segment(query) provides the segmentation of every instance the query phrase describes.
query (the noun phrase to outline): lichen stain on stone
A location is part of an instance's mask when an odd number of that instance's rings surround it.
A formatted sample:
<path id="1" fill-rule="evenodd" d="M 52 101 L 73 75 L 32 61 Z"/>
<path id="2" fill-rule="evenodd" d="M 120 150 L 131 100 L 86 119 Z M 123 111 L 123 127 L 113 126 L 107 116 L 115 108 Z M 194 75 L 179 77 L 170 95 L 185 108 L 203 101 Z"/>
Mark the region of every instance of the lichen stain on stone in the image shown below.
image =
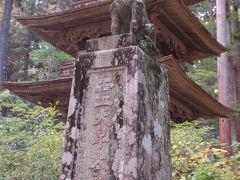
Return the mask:
<path id="1" fill-rule="evenodd" d="M 125 173 L 129 175 L 132 174 L 133 177 L 136 178 L 137 178 L 137 158 L 131 158 L 125 168 Z"/>
<path id="2" fill-rule="evenodd" d="M 73 155 L 72 154 L 68 152 L 64 152 L 62 158 L 63 163 L 67 163 L 65 164 L 70 165 L 72 161 Z"/>
<path id="3" fill-rule="evenodd" d="M 158 136 L 156 137 L 161 138 L 162 136 L 162 129 L 159 123 L 157 122 L 159 121 L 154 121 L 154 133 L 155 137 Z"/>
<path id="4" fill-rule="evenodd" d="M 159 155 L 157 151 L 153 151 L 152 155 L 153 154 L 152 156 L 154 161 L 158 163 L 159 165 L 160 160 Z"/>
<path id="5" fill-rule="evenodd" d="M 165 102 L 162 100 L 160 100 L 159 104 L 163 110 L 165 107 Z"/>
<path id="6" fill-rule="evenodd" d="M 146 110 L 146 106 L 144 102 L 145 102 L 145 94 L 146 96 L 144 85 L 143 83 L 138 83 L 138 108 L 139 114 L 138 116 L 139 120 L 143 120 L 145 119 L 147 114 Z M 140 132 L 144 130 L 145 129 L 140 129 L 139 128 Z"/>
<path id="7" fill-rule="evenodd" d="M 60 180 L 64 180 L 66 176 L 67 175 L 61 174 L 60 176 Z"/>
<path id="8" fill-rule="evenodd" d="M 74 144 L 74 140 L 70 137 L 69 133 L 67 133 L 66 134 L 65 138 L 66 140 L 64 148 L 64 152 L 72 152 L 72 148 Z M 67 132 L 70 130 L 68 128 Z"/>
<path id="9" fill-rule="evenodd" d="M 159 61 L 155 60 L 157 59 L 151 59 L 153 58 L 147 56 L 144 58 L 146 62 L 146 66 L 147 72 L 143 72 L 146 74 L 147 79 L 147 83 L 151 83 L 149 90 L 149 95 L 152 96 L 155 94 L 158 94 L 159 90 L 163 80 L 164 79 L 166 78 L 166 73 L 163 72 L 163 68 Z"/>
<path id="10" fill-rule="evenodd" d="M 145 134 L 142 140 L 142 145 L 144 148 L 146 152 L 146 153 L 150 155 L 152 152 L 152 140 L 150 134 Z"/>
<path id="11" fill-rule="evenodd" d="M 74 92 L 71 92 L 69 104 L 68 113 L 68 117 L 70 117 L 74 112 L 76 108 L 77 99 L 74 98 L 73 93 Z"/>
<path id="12" fill-rule="evenodd" d="M 113 59 L 114 57 L 114 55 L 113 50 L 101 50 L 103 51 L 99 51 L 95 53 L 96 55 L 96 59 L 94 63 L 94 67 L 100 68 L 101 67 L 105 67 L 109 66 L 109 61 L 104 61 L 102 60 L 109 59 Z"/>
<path id="13" fill-rule="evenodd" d="M 96 40 L 90 40 L 92 41 L 87 41 L 86 46 L 86 50 L 87 52 L 91 52 L 98 51 L 99 50 L 98 41 Z"/>
<path id="14" fill-rule="evenodd" d="M 128 144 L 131 145 L 136 142 L 136 133 L 132 132 L 127 136 Z"/>
<path id="15" fill-rule="evenodd" d="M 124 161 L 122 160 L 120 161 L 119 172 L 119 180 L 123 180 L 123 173 L 124 165 Z"/>
<path id="16" fill-rule="evenodd" d="M 75 159 L 77 159 L 77 153 L 76 153 L 78 133 L 80 128 L 81 116 L 83 114 L 81 106 L 84 101 L 84 94 L 86 94 L 86 92 L 88 85 L 89 80 L 87 74 L 87 69 L 91 67 L 95 58 L 95 54 L 93 53 L 89 53 L 81 55 L 78 57 L 78 61 L 75 61 L 75 69 L 72 89 L 68 116 L 66 133 L 65 138 L 65 142 L 63 155 L 62 160 L 63 161 L 62 166 L 62 175 L 65 175 L 65 179 L 68 178 L 73 178 L 75 174 Z"/>
<path id="17" fill-rule="evenodd" d="M 159 169 L 164 168 L 162 164 L 168 161 L 169 157 L 165 158 L 169 151 L 168 145 L 168 141 L 165 142 L 166 134 L 166 128 L 164 124 L 167 119 L 166 117 L 168 105 L 164 106 L 167 102 L 166 91 L 166 84 L 162 73 L 157 62 L 147 58 L 141 50 L 137 47 L 121 48 L 110 51 L 115 57 L 105 56 L 111 59 L 107 63 L 109 70 L 112 65 L 126 67 L 124 71 L 124 79 L 117 69 L 112 76 L 116 87 L 113 97 L 113 105 L 114 113 L 110 120 L 112 123 L 109 140 L 109 145 L 108 152 L 109 158 L 105 161 L 109 168 L 108 179 L 117 179 L 121 180 L 126 179 L 150 179 L 154 180 L 166 175 L 160 173 Z M 76 173 L 74 161 L 77 159 L 74 155 L 79 153 L 76 144 L 75 136 L 79 136 L 76 122 L 83 122 L 82 117 L 85 117 L 83 112 L 87 103 L 86 95 L 90 86 L 88 69 L 96 68 L 103 63 L 96 63 L 97 53 L 87 53 L 79 56 L 79 60 L 76 65 L 77 70 L 75 71 L 76 85 L 73 96 L 77 101 L 77 106 L 73 108 L 73 112 L 71 116 L 68 120 L 69 126 L 66 139 L 69 142 L 65 145 L 69 153 L 74 160 L 68 161 L 62 166 L 67 169 L 62 171 L 63 174 L 70 178 Z M 98 175 L 97 180 L 101 179 L 103 175 Z M 84 125 L 81 123 L 81 131 Z M 66 164 L 70 162 L 70 166 Z M 167 149 L 165 153 L 164 148 Z"/>
<path id="18" fill-rule="evenodd" d="M 138 91 L 138 88 L 137 87 L 138 83 L 136 79 L 131 79 L 129 83 L 129 86 L 127 88 L 129 89 L 127 90 L 131 92 L 129 93 L 133 96 L 137 96 L 136 95 Z"/>
<path id="19" fill-rule="evenodd" d="M 118 50 L 114 52 L 114 56 L 112 62 L 110 63 L 114 66 L 117 66 L 125 64 L 129 64 L 129 62 L 133 59 L 133 55 L 136 54 L 136 48 L 119 48 Z"/>
<path id="20" fill-rule="evenodd" d="M 137 61 L 139 57 L 138 56 L 136 53 L 133 57 L 133 60 L 136 61 Z"/>
<path id="21" fill-rule="evenodd" d="M 96 54 L 94 53 L 85 53 L 87 54 L 83 54 L 78 57 L 79 59 L 79 61 L 78 62 L 74 62 L 76 63 L 75 66 L 76 66 L 74 74 L 75 75 L 75 79 L 74 94 L 75 99 L 79 99 L 79 103 L 82 104 L 83 97 L 83 93 L 85 89 L 86 90 L 88 86 L 89 79 L 87 75 L 87 69 L 88 69 L 92 66 L 93 66 L 94 61 L 96 58 Z"/>
<path id="22" fill-rule="evenodd" d="M 69 122 L 67 120 L 66 124 L 66 128 L 67 130 L 70 126 Z"/>
<path id="23" fill-rule="evenodd" d="M 131 42 L 130 38 L 130 34 L 120 34 L 122 35 L 118 35 L 120 36 L 118 42 L 117 48 L 125 47 L 130 46 L 130 40 Z"/>
<path id="24" fill-rule="evenodd" d="M 120 128 L 124 127 L 123 126 L 123 122 L 124 124 L 123 119 L 123 109 L 124 101 L 122 95 L 119 96 L 121 97 L 115 97 L 114 100 L 115 107 L 117 108 L 117 112 L 114 117 L 115 119 L 114 118 L 113 122 L 117 122 Z"/>
<path id="25" fill-rule="evenodd" d="M 73 139 L 77 139 L 77 138 L 79 134 L 79 129 L 76 127 L 72 127 L 71 132 L 71 138 Z"/>
<path id="26" fill-rule="evenodd" d="M 114 160 L 112 164 L 112 167 L 111 167 L 114 172 L 114 176 L 117 177 L 121 176 L 120 175 L 121 173 L 122 175 L 124 162 L 120 160 L 122 160 L 122 151 L 119 147 L 118 149 L 116 149 L 114 157 Z"/>

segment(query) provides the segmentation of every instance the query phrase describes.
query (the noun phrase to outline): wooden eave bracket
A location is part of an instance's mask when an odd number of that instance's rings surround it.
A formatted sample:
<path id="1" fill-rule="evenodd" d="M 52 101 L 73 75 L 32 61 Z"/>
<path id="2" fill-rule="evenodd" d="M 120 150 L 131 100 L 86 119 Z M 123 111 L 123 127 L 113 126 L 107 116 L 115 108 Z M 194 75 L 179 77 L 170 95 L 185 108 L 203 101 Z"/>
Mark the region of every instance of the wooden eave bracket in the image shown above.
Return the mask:
<path id="1" fill-rule="evenodd" d="M 186 93 L 190 93 L 192 95 L 191 96 L 195 97 L 197 101 L 201 102 L 201 103 L 206 105 L 212 112 L 216 112 L 215 113 L 213 116 L 225 117 L 235 112 L 234 110 L 224 106 L 216 100 L 205 91 L 188 77 L 179 66 L 176 61 L 172 55 L 170 55 L 161 58 L 163 64 L 168 68 L 168 75 L 178 79 L 173 82 L 179 82 L 178 84 L 183 90 L 184 88 Z M 187 89 L 183 87 L 188 87 Z"/>
<path id="2" fill-rule="evenodd" d="M 63 26 L 64 30 L 69 31 L 73 30 L 66 23 L 72 21 L 77 18 L 78 21 L 81 21 L 83 14 L 85 18 L 91 18 L 94 13 L 99 13 L 103 16 L 100 18 L 105 18 L 104 21 L 110 21 L 110 14 L 108 10 L 112 0 L 106 0 L 100 3 L 77 9 L 74 9 L 59 13 L 57 13 L 45 16 L 31 17 L 16 17 L 16 19 L 28 29 L 39 36 L 43 39 L 49 42 L 49 43 L 53 45 L 57 44 L 49 41 L 54 41 L 50 38 L 48 38 L 48 33 L 57 33 L 62 30 L 47 29 L 48 26 L 55 24 L 58 22 L 66 25 L 66 27 Z M 202 41 L 205 46 L 209 48 L 212 52 L 208 52 L 211 56 L 218 55 L 222 52 L 226 50 L 225 48 L 218 43 L 215 39 L 210 36 L 194 16 L 184 3 L 194 3 L 200 0 L 185 0 L 183 3 L 183 0 L 163 0 L 159 3 L 152 0 L 148 3 L 153 7 L 149 7 L 150 9 L 155 6 L 155 7 L 163 6 L 164 3 L 172 8 L 178 15 L 180 17 L 184 20 L 190 29 L 194 29 L 194 33 L 198 39 Z M 75 55 L 75 52 L 58 47 L 60 49 L 66 52 L 71 55 Z M 181 27 L 174 21 L 176 27 L 184 34 L 185 30 Z M 194 44 L 194 40 L 189 35 L 185 33 L 186 38 Z M 202 51 L 202 47 L 195 43 L 196 50 L 200 52 Z M 204 56 L 200 55 L 192 60 L 196 60 L 201 58 Z M 190 59 L 196 56 L 190 56 L 185 59 Z M 184 42 L 182 42 L 187 50 L 188 48 Z M 110 32 L 110 27 L 109 30 L 106 30 L 106 34 Z M 91 17 L 85 14 L 87 13 L 89 14 L 90 11 Z M 156 8 L 154 13 L 158 12 L 158 9 Z M 41 36 L 39 32 L 37 33 L 33 32 L 40 31 L 41 31 Z M 79 24 L 76 24 L 76 26 L 83 26 Z M 69 47 L 72 47 L 69 41 Z M 172 20 L 175 17 L 171 17 Z M 173 43 L 179 43 L 179 41 Z M 100 21 L 103 22 L 103 19 Z M 158 5 L 156 6 L 156 2 Z M 99 11 L 95 10 L 99 9 Z M 86 23 L 85 25 L 87 27 Z"/>

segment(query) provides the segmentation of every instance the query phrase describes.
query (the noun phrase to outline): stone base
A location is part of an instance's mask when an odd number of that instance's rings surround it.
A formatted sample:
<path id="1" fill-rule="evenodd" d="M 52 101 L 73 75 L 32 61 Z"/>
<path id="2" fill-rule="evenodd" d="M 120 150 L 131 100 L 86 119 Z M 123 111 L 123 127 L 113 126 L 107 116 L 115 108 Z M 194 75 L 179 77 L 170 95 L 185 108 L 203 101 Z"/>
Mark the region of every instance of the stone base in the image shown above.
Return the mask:
<path id="1" fill-rule="evenodd" d="M 136 46 L 129 46 L 128 39 L 128 35 L 121 35 L 119 36 L 112 36 L 88 41 L 87 52 L 79 55 L 75 63 L 75 69 L 69 106 L 65 143 L 62 161 L 62 171 L 59 179 L 96 180 L 126 179 L 124 180 L 139 179 L 145 180 L 152 179 L 171 180 L 170 130 L 169 127 L 170 118 L 169 113 L 169 100 L 167 78 L 166 74 L 162 72 L 157 62 L 145 55 L 143 51 Z"/>

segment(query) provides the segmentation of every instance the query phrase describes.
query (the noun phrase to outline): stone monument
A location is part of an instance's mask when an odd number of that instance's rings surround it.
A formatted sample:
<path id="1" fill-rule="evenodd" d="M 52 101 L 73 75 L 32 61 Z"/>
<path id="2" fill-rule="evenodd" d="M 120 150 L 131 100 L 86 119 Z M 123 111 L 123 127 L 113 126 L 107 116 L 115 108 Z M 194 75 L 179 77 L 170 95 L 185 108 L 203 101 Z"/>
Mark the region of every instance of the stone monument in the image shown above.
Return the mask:
<path id="1" fill-rule="evenodd" d="M 161 179 L 166 180 L 171 179 L 171 168 L 169 116 L 169 101 L 167 77 L 162 71 L 158 62 L 148 56 L 137 46 L 130 46 L 130 34 L 116 35 L 87 41 L 87 52 L 78 54 L 75 64 L 75 69 L 69 106 L 65 144 L 63 155 L 62 170 L 60 179 L 96 180 L 125 179 Z"/>
<path id="2" fill-rule="evenodd" d="M 136 1 L 133 9 L 130 34 L 123 34 L 88 40 L 86 43 L 86 52 L 79 53 L 75 63 L 75 67 L 68 112 L 68 117 L 66 125 L 66 134 L 62 160 L 62 169 L 60 177 L 61 180 L 133 180 L 137 179 L 144 180 L 171 180 L 171 174 L 170 130 L 169 99 L 167 74 L 163 72 L 158 56 L 156 56 L 155 45 L 151 35 L 145 36 L 145 29 L 152 26 L 141 24 L 142 21 L 139 16 L 144 8 L 142 1 Z"/>

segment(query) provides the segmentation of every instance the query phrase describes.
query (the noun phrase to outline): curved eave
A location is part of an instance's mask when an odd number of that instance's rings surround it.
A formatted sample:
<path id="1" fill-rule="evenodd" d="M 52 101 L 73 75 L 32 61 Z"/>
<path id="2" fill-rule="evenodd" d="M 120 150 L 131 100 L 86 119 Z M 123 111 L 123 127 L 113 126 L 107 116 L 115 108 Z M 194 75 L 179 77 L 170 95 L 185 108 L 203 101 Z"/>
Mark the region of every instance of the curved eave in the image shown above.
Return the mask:
<path id="1" fill-rule="evenodd" d="M 35 82 L 0 82 L 1 85 L 6 89 L 10 90 L 11 93 L 16 95 L 34 104 L 39 104 L 37 103 L 41 102 L 41 106 L 46 107 L 50 106 L 50 102 L 54 106 L 57 100 L 61 102 L 57 105 L 57 107 L 66 117 L 66 114 L 68 106 L 69 97 L 71 88 L 72 78 L 63 78 L 65 79 L 60 79 L 47 81 Z"/>
<path id="2" fill-rule="evenodd" d="M 113 0 L 104 0 L 106 1 L 99 2 L 80 8 L 45 16 L 31 17 L 16 17 L 18 21 L 35 34 L 44 40 L 71 55 L 76 56 L 78 49 L 76 47 L 77 42 L 70 42 L 66 41 L 66 38 L 70 32 L 71 36 L 75 36 L 78 32 L 81 36 L 81 38 L 96 38 L 97 36 L 101 36 L 105 34 L 110 34 L 110 18 L 109 7 L 112 1 Z M 180 57 L 185 61 L 191 62 L 192 60 L 196 60 L 212 56 L 217 56 L 226 50 L 223 46 L 218 43 L 205 29 L 187 7 L 182 0 L 167 0 L 157 1 L 149 0 L 147 6 L 148 14 L 152 22 L 157 26 L 161 28 L 161 25 L 157 25 L 158 22 L 164 23 L 165 29 L 170 32 L 168 34 L 169 37 L 167 41 L 169 46 L 172 44 L 176 44 L 175 51 L 179 44 L 185 46 L 180 51 L 186 51 L 184 56 Z M 184 1 L 188 4 L 194 1 Z M 158 44 L 162 39 L 158 39 Z"/>
<path id="3" fill-rule="evenodd" d="M 78 9 L 74 9 L 49 15 L 44 16 L 24 17 L 15 17 L 25 28 L 29 30 L 37 36 L 51 44 L 59 49 L 72 56 L 76 57 L 78 50 L 74 47 L 74 43 L 67 41 L 66 37 L 67 37 L 69 33 L 76 33 L 80 29 L 81 33 L 86 32 L 91 35 L 90 38 L 96 38 L 95 34 L 97 33 L 93 31 L 95 25 L 100 26 L 107 26 L 103 29 L 103 33 L 109 32 L 110 28 L 110 17 L 109 8 L 112 0 L 105 0 L 102 2 L 98 2 L 97 5 L 95 4 L 84 7 Z M 99 24 L 95 23 L 99 21 Z"/>
<path id="4" fill-rule="evenodd" d="M 68 84 L 72 85 L 71 84 L 72 77 L 68 77 L 70 78 L 65 78 L 54 80 L 43 81 L 31 82 L 0 82 L 1 85 L 3 85 L 3 87 L 17 93 L 17 92 L 21 92 L 22 93 L 23 91 L 27 93 L 27 94 L 33 92 L 32 90 L 34 89 L 34 93 L 38 93 L 40 92 L 42 93 L 49 92 L 49 90 L 54 92 L 59 89 L 64 89 L 70 85 Z M 53 84 L 58 86 L 51 86 L 53 83 L 51 83 L 53 82 L 55 83 Z"/>
<path id="5" fill-rule="evenodd" d="M 162 0 L 160 4 L 161 4 L 161 9 L 153 9 L 160 14 L 159 18 L 168 28 L 171 32 L 177 36 L 182 41 L 183 41 L 186 46 L 190 54 L 192 50 L 192 59 L 195 60 L 202 58 L 205 58 L 211 56 L 219 56 L 223 52 L 228 50 L 220 44 L 203 26 L 184 3 L 183 1 L 179 0 L 180 1 L 172 0 Z"/>
<path id="6" fill-rule="evenodd" d="M 33 27 L 38 27 L 39 29 L 43 28 L 47 28 L 48 26 L 52 26 L 60 24 L 66 25 L 73 21 L 86 19 L 90 22 L 94 22 L 98 17 L 94 17 L 97 15 L 109 14 L 110 15 L 108 11 L 109 11 L 110 4 L 111 4 L 113 0 L 105 0 L 101 2 L 100 2 L 84 7 L 79 8 L 77 9 L 73 9 L 61 12 L 55 13 L 49 15 L 37 16 L 27 16 L 29 17 L 15 16 L 15 17 L 21 24 L 28 28 Z M 67 27 L 68 28 L 76 25 L 69 25 L 69 27 Z M 79 22 L 80 24 L 84 24 L 84 20 L 83 22 Z M 65 27 L 59 27 L 61 28 L 65 28 Z"/>
<path id="7" fill-rule="evenodd" d="M 163 62 L 166 66 L 169 78 L 169 82 L 170 86 L 169 87 L 170 97 L 171 97 L 177 100 L 186 106 L 190 108 L 195 116 L 195 119 L 201 117 L 207 118 L 222 117 L 226 117 L 234 112 L 235 111 L 231 109 L 224 106 L 211 96 L 193 81 L 185 74 L 181 67 L 177 64 L 175 59 L 171 55 L 166 57 L 162 58 Z"/>
<path id="8" fill-rule="evenodd" d="M 176 122 L 178 117 L 183 120 L 177 122 L 190 121 L 201 117 L 205 118 L 226 117 L 234 112 L 233 110 L 226 107 L 221 104 L 195 83 L 185 74 L 174 58 L 170 55 L 162 58 L 164 64 L 168 71 L 169 83 L 170 101 L 171 109 L 174 105 L 179 111 L 177 115 L 172 108 L 171 111 L 176 114 L 175 119 Z M 24 83 L 0 82 L 4 88 L 9 89 L 11 93 L 19 96 L 33 103 L 42 102 L 42 106 L 49 106 L 49 103 L 55 103 L 55 101 L 60 100 L 59 108 L 63 113 L 67 114 L 68 103 L 71 89 L 72 77 L 68 78 L 39 82 Z M 183 116 L 181 110 L 185 111 L 186 115 L 187 116 Z"/>
<path id="9" fill-rule="evenodd" d="M 218 42 L 204 27 L 198 20 L 191 11 L 190 11 L 188 7 L 184 6 L 182 2 L 180 1 L 179 0 L 177 4 L 175 0 L 170 0 L 172 8 L 173 7 L 179 11 L 179 16 L 183 19 L 184 19 L 187 27 L 193 30 L 196 34 L 201 40 L 205 44 L 217 55 L 222 54 L 220 53 L 224 52 L 228 50 Z M 199 41 L 197 39 L 193 39 L 195 43 L 199 43 L 200 43 L 200 39 Z M 185 29 L 184 24 L 184 23 L 179 24 Z M 191 34 L 191 32 L 188 33 Z"/>

